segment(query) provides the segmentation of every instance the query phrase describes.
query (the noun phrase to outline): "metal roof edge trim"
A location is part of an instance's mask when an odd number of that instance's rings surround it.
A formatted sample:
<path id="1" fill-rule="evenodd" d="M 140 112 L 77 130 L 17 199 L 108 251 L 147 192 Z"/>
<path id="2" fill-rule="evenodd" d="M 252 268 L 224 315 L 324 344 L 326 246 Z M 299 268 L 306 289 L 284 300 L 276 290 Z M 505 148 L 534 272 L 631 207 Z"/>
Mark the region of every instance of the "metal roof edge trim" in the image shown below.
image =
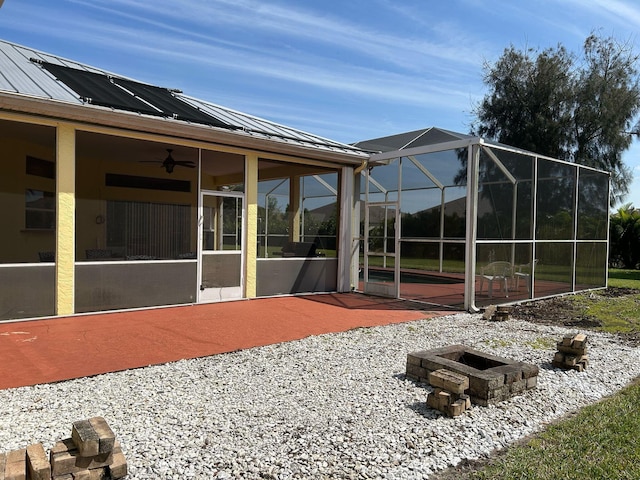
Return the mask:
<path id="1" fill-rule="evenodd" d="M 410 148 L 402 150 L 402 149 L 370 155 L 370 162 L 374 162 L 388 160 L 396 158 L 405 157 L 411 155 L 417 155 L 442 151 L 458 148 L 463 148 L 475 143 L 482 143 L 482 139 L 478 137 L 473 137 L 469 139 L 458 140 L 436 144 Z"/>

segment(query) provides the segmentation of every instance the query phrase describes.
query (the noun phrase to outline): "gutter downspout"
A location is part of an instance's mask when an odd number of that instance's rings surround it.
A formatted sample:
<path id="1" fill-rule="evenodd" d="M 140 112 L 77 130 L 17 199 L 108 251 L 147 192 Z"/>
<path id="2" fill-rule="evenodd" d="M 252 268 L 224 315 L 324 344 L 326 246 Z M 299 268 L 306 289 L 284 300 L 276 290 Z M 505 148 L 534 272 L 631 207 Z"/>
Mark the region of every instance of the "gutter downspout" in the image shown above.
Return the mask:
<path id="1" fill-rule="evenodd" d="M 360 173 L 366 168 L 367 168 L 369 163 L 369 159 L 365 159 L 364 161 L 363 159 L 361 165 L 355 168 L 353 172 L 354 176 L 359 174 Z"/>

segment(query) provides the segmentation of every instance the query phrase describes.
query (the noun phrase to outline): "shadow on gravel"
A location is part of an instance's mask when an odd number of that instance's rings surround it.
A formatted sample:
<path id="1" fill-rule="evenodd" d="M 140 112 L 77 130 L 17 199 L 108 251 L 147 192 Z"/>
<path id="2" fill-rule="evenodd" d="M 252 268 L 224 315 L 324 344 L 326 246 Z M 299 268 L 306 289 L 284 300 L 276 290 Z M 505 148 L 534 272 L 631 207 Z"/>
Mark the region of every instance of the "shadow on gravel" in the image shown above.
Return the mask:
<path id="1" fill-rule="evenodd" d="M 551 362 L 542 362 L 538 364 L 539 369 L 542 369 L 551 371 L 555 369 L 553 366 Z"/>
<path id="2" fill-rule="evenodd" d="M 426 419 L 432 420 L 442 416 L 444 416 L 444 414 L 427 406 L 426 403 L 426 392 L 425 394 L 425 401 L 420 401 L 412 403 L 407 405 L 408 408 Z"/>

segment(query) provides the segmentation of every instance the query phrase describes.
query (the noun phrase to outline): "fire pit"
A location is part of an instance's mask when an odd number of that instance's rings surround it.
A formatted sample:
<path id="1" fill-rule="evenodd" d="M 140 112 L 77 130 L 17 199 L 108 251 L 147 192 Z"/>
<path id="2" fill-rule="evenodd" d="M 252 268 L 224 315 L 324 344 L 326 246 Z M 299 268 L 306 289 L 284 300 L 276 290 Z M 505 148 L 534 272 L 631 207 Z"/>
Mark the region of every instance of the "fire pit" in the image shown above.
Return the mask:
<path id="1" fill-rule="evenodd" d="M 429 372 L 441 369 L 446 369 L 467 376 L 469 380 L 469 388 L 467 392 L 473 403 L 484 406 L 495 404 L 535 387 L 537 383 L 538 366 L 499 357 L 479 351 L 463 345 L 453 345 L 434 349 L 409 353 L 407 357 L 406 376 L 417 381 L 428 383 Z"/>

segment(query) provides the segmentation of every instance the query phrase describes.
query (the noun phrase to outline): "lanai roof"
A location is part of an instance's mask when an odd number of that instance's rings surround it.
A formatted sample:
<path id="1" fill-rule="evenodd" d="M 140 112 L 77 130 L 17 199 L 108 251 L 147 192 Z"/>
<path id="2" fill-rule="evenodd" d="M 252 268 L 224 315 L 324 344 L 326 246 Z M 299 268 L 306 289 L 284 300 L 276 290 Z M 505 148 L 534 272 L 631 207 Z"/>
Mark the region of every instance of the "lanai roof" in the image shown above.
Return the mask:
<path id="1" fill-rule="evenodd" d="M 427 128 L 363 141 L 355 143 L 354 146 L 373 152 L 388 152 L 445 143 L 454 141 L 471 139 L 476 137 L 434 127 Z"/>
<path id="2" fill-rule="evenodd" d="M 93 114 L 99 117 L 100 112 L 117 112 L 159 121 L 172 122 L 203 128 L 207 128 L 247 139 L 256 139 L 328 153 L 366 158 L 369 154 L 358 147 L 338 142 L 189 96 L 178 90 L 154 86 L 74 61 L 2 40 L 0 40 L 0 108 L 7 108 L 5 104 L 6 94 L 17 96 L 26 100 L 34 99 L 66 104 L 99 111 Z"/>
<path id="3" fill-rule="evenodd" d="M 425 152 L 435 149 L 441 149 L 460 148 L 461 143 L 477 142 L 489 146 L 493 146 L 527 155 L 559 161 L 559 160 L 488 139 L 434 127 L 421 129 L 358 142 L 352 144 L 372 153 L 371 160 L 373 162 L 393 158 L 397 156 L 402 156 L 405 151 L 409 151 L 413 154 L 420 154 L 422 149 Z"/>

